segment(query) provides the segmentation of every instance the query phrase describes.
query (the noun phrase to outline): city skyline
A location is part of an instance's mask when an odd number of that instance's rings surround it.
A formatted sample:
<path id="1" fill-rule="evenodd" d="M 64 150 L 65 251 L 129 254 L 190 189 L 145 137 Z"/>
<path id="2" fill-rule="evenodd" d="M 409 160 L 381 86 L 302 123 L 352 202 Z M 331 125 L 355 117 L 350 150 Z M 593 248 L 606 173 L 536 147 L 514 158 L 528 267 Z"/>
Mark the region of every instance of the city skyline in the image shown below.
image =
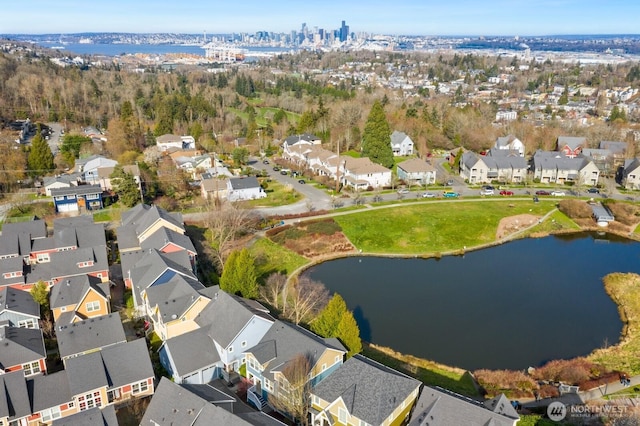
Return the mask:
<path id="1" fill-rule="evenodd" d="M 90 2 L 75 0 L 61 0 L 54 3 L 47 0 L 32 0 L 26 4 L 15 2 L 5 4 L 0 19 L 0 34 L 41 34 L 97 32 L 218 34 L 263 31 L 287 33 L 301 28 L 303 22 L 312 30 L 316 27 L 329 31 L 338 29 L 344 20 L 352 32 L 394 35 L 476 35 L 527 36 L 581 34 L 640 34 L 636 19 L 640 11 L 640 3 L 618 0 L 607 2 L 591 0 L 495 0 L 488 5 L 472 0 L 454 0 L 447 2 L 437 2 L 426 0 L 402 0 L 390 4 L 381 0 L 342 2 L 335 0 L 325 0 L 321 5 L 290 1 L 264 2 L 256 0 L 246 0 L 239 9 L 235 3 L 206 3 L 201 1 L 178 3 L 165 0 L 131 2 L 127 0 L 112 0 L 108 2 Z"/>

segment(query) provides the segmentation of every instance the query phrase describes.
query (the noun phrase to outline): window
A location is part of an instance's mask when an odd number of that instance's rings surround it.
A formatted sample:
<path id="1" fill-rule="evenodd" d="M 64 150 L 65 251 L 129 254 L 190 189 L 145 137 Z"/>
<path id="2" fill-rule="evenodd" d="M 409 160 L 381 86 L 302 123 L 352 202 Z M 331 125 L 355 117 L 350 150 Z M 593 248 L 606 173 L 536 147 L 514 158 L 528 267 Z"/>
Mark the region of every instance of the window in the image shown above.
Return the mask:
<path id="1" fill-rule="evenodd" d="M 33 328 L 31 329 L 37 328 L 36 326 L 37 324 L 35 319 L 25 319 L 27 320 L 22 320 L 18 321 L 18 327 L 27 328 Z"/>
<path id="2" fill-rule="evenodd" d="M 91 408 L 98 407 L 102 407 L 101 395 L 99 391 L 94 392 L 86 394 L 78 397 L 79 406 L 80 412 Z"/>
<path id="3" fill-rule="evenodd" d="M 246 341 L 242 341 L 241 346 L 242 348 L 243 346 L 243 348 L 247 346 L 247 342 Z"/>
<path id="4" fill-rule="evenodd" d="M 42 421 L 45 422 L 49 422 L 55 419 L 57 419 L 61 417 L 60 407 L 54 407 L 43 411 L 41 411 Z"/>
<path id="5" fill-rule="evenodd" d="M 121 395 L 120 389 L 112 389 L 107 392 L 107 395 L 109 403 L 111 403 L 115 401 L 120 399 Z"/>
<path id="6" fill-rule="evenodd" d="M 64 306 L 60 308 L 61 312 L 65 312 L 67 311 L 67 307 L 65 306 Z"/>
<path id="7" fill-rule="evenodd" d="M 86 308 L 87 312 L 91 312 L 98 311 L 100 308 L 100 302 L 98 301 L 91 301 L 86 304 Z"/>
<path id="8" fill-rule="evenodd" d="M 24 373 L 25 376 L 28 376 L 39 373 L 41 372 L 40 365 L 39 361 L 35 361 L 30 363 L 24 364 L 22 366 Z"/>
<path id="9" fill-rule="evenodd" d="M 231 346 L 228 348 L 228 352 L 231 353 L 233 352 L 233 346 Z"/>
<path id="10" fill-rule="evenodd" d="M 312 395 L 312 404 L 319 406 L 320 404 L 320 398 L 318 396 L 314 395 Z"/>
<path id="11" fill-rule="evenodd" d="M 347 412 L 345 409 L 341 408 L 338 409 L 338 414 L 339 422 L 345 424 L 347 423 Z"/>
<path id="12" fill-rule="evenodd" d="M 40 263 L 45 263 L 50 261 L 50 258 L 48 253 L 41 253 L 37 255 L 37 262 Z"/>
<path id="13" fill-rule="evenodd" d="M 326 364 L 322 364 L 321 370 L 324 372 L 325 371 L 327 367 Z"/>
<path id="14" fill-rule="evenodd" d="M 146 380 L 132 385 L 132 394 L 134 395 L 139 393 L 146 392 L 148 389 L 148 384 Z"/>

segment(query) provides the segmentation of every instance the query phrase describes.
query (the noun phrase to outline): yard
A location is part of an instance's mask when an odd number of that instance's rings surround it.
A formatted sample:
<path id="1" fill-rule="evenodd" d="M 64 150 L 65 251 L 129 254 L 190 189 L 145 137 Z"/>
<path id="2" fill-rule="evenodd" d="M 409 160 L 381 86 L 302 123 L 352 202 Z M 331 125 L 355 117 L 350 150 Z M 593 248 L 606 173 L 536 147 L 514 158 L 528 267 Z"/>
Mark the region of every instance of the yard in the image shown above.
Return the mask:
<path id="1" fill-rule="evenodd" d="M 299 193 L 290 185 L 285 185 L 275 180 L 271 180 L 270 182 L 266 182 L 266 189 L 267 197 L 265 198 L 245 201 L 242 202 L 244 208 L 274 207 L 291 204 L 299 201 L 302 199 Z"/>
<path id="2" fill-rule="evenodd" d="M 357 248 L 367 253 L 421 254 L 440 253 L 462 250 L 466 247 L 471 247 L 494 242 L 499 223 L 503 217 L 527 214 L 541 217 L 555 208 L 554 201 L 544 201 L 534 204 L 529 201 L 520 201 L 506 200 L 487 203 L 481 202 L 464 202 L 464 207 L 457 202 L 436 202 L 425 204 L 409 204 L 398 207 L 393 207 L 393 211 L 381 209 L 334 217 L 342 228 L 344 233 Z"/>

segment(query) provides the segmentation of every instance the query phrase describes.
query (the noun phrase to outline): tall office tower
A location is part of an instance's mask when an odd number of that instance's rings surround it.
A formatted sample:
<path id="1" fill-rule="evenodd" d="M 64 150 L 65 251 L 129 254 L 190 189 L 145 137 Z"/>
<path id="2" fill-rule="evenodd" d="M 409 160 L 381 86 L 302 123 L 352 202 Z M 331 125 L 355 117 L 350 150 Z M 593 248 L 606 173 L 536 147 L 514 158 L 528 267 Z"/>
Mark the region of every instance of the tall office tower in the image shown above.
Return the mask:
<path id="1" fill-rule="evenodd" d="M 347 40 L 349 32 L 349 28 L 346 24 L 344 20 L 343 19 L 342 24 L 340 30 L 340 34 L 339 38 L 341 42 L 343 42 Z"/>

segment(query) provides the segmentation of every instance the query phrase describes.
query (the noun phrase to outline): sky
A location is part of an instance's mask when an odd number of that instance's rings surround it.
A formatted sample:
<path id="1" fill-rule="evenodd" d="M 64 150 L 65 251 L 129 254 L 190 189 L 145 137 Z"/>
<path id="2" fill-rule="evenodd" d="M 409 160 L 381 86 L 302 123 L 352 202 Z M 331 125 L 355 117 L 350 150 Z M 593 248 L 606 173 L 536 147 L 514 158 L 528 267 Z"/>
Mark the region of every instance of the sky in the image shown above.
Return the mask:
<path id="1" fill-rule="evenodd" d="M 86 32 L 170 33 L 213 34 L 265 31 L 284 32 L 299 31 L 303 22 L 311 29 L 315 27 L 331 30 L 338 29 L 344 19 L 352 32 L 397 35 L 501 35 L 508 36 L 586 34 L 640 34 L 640 1 L 636 0 L 478 0 L 300 0 L 239 0 L 226 2 L 219 0 L 191 0 L 184 3 L 176 0 L 4 0 L 0 12 L 0 34 L 62 34 Z"/>

